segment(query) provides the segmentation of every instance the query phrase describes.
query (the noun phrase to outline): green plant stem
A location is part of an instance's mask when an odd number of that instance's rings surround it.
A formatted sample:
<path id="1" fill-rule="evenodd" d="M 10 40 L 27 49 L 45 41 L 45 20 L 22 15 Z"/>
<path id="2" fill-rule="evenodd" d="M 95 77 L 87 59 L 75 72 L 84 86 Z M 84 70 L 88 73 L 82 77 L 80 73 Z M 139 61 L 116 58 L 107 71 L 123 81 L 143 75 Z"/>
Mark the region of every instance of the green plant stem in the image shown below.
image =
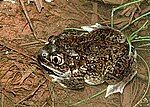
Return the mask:
<path id="1" fill-rule="evenodd" d="M 100 95 L 106 91 L 106 89 L 103 90 L 87 98 L 73 104 L 69 105 L 70 106 L 75 106 L 82 103 L 87 101 Z"/>
<path id="2" fill-rule="evenodd" d="M 131 51 L 132 47 L 131 42 L 128 37 L 127 40 L 127 41 L 129 45 L 129 57 L 131 55 Z"/>
<path id="3" fill-rule="evenodd" d="M 150 39 L 138 39 L 136 40 L 132 40 L 132 44 L 134 42 L 143 42 L 150 41 Z"/>
<path id="4" fill-rule="evenodd" d="M 135 1 L 128 3 L 125 4 L 112 9 L 111 16 L 111 27 L 113 28 L 114 23 L 113 25 L 114 18 L 113 20 L 114 12 L 119 9 L 133 4 L 136 3 L 140 2 L 142 0 L 138 0 L 136 1 Z"/>
<path id="5" fill-rule="evenodd" d="M 140 31 L 146 26 L 146 24 L 148 23 L 148 20 L 142 25 L 142 27 L 139 28 L 139 29 L 133 32 L 133 33 L 127 38 L 128 44 L 129 44 L 129 57 L 131 55 L 131 51 L 132 51 L 132 44 L 131 44 L 133 40 L 137 37 L 137 33 Z M 141 39 L 142 42 L 144 39 Z M 138 41 L 140 41 L 140 39 Z M 145 39 L 146 40 L 146 39 Z M 149 39 L 148 40 L 149 40 Z M 137 41 L 137 40 L 136 41 Z"/>
<path id="6" fill-rule="evenodd" d="M 150 12 L 148 12 L 140 16 L 134 20 L 130 23 L 126 25 L 122 28 L 119 30 L 121 31 L 125 29 L 132 24 L 142 18 L 146 16 L 150 15 Z"/>
<path id="7" fill-rule="evenodd" d="M 136 55 L 138 55 L 141 60 L 142 58 L 143 63 L 144 62 L 147 69 L 148 77 L 148 84 L 145 92 L 141 99 L 132 107 L 136 107 L 142 100 L 146 95 L 149 89 L 150 83 L 150 71 L 149 67 L 147 63 L 143 58 L 143 57 L 138 54 Z"/>
<path id="8" fill-rule="evenodd" d="M 138 36 L 136 39 L 135 37 L 135 41 L 137 39 L 150 39 L 150 35 L 146 35 L 142 36 Z"/>
<path id="9" fill-rule="evenodd" d="M 136 36 L 137 38 L 137 33 L 143 29 L 146 25 L 148 23 L 148 19 L 139 29 L 135 31 L 129 36 L 129 39 L 132 43 L 133 38 L 134 40 Z"/>

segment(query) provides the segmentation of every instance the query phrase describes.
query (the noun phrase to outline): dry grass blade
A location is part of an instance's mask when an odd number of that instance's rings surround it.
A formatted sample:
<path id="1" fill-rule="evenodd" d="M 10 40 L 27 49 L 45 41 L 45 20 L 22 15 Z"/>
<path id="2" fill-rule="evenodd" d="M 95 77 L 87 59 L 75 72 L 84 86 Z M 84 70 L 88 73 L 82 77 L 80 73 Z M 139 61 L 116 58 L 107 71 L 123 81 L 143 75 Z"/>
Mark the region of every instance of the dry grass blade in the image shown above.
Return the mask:
<path id="1" fill-rule="evenodd" d="M 25 52 L 25 50 L 20 47 L 18 47 L 15 45 L 11 43 L 4 43 L 0 41 L 0 45 L 2 45 L 14 51 L 27 57 L 35 61 L 37 61 L 35 60 L 37 59 L 32 56 L 27 54 L 27 52 Z"/>
<path id="2" fill-rule="evenodd" d="M 32 73 L 33 72 L 35 71 L 35 67 L 34 70 L 30 70 L 30 71 L 27 70 L 25 74 L 24 73 L 20 81 L 19 85 L 23 84 L 23 83 Z M 33 68 L 32 67 L 32 69 L 33 69 Z"/>
<path id="3" fill-rule="evenodd" d="M 96 97 L 104 93 L 105 91 L 106 93 L 106 89 L 105 89 L 101 91 L 100 91 L 93 95 L 80 101 L 73 104 L 69 105 L 71 107 L 72 106 L 76 106 L 87 101 Z"/>
<path id="4" fill-rule="evenodd" d="M 143 45 L 137 46 L 139 47 L 143 47 L 150 46 L 150 43 L 148 43 Z"/>
<path id="5" fill-rule="evenodd" d="M 54 89 L 54 85 L 52 85 L 51 89 L 52 97 L 51 95 L 52 101 L 52 107 L 55 107 L 55 94 Z"/>
<path id="6" fill-rule="evenodd" d="M 42 1 L 43 0 L 33 0 L 34 1 L 38 11 L 41 12 L 42 8 L 44 7 Z M 29 2 L 32 1 L 32 0 L 28 0 Z"/>
<path id="7" fill-rule="evenodd" d="M 132 24 L 146 16 L 150 15 L 150 12 L 148 12 L 140 16 L 135 19 L 130 23 L 126 25 L 122 28 L 120 29 L 121 31 L 125 29 Z"/>
<path id="8" fill-rule="evenodd" d="M 26 43 L 19 45 L 21 46 L 25 46 L 32 45 L 39 44 L 39 41 L 33 41 L 35 42 Z"/>
<path id="9" fill-rule="evenodd" d="M 117 7 L 112 9 L 111 18 L 111 27 L 113 28 L 114 23 L 113 25 L 114 18 L 113 20 L 114 13 L 115 11 L 130 5 L 140 2 L 142 0 L 138 0 L 136 1 L 130 2 Z"/>
<path id="10" fill-rule="evenodd" d="M 147 63 L 143 58 L 143 57 L 138 54 L 139 58 L 143 61 L 147 69 L 148 79 L 148 84 L 146 90 L 144 94 L 141 98 L 133 107 L 136 107 L 143 99 L 146 95 L 149 89 L 150 83 L 150 71 L 149 67 Z"/>
<path id="11" fill-rule="evenodd" d="M 15 104 L 16 106 L 22 102 L 32 97 L 38 90 L 46 81 L 45 79 L 44 81 L 39 84 L 33 91 L 32 93 L 31 93 L 27 96 L 21 100 L 17 103 Z"/>
<path id="12" fill-rule="evenodd" d="M 24 4 L 22 0 L 19 0 L 19 1 L 21 5 L 26 18 L 28 22 L 32 32 L 33 32 L 33 34 L 36 40 L 37 38 L 36 33 L 34 29 L 33 25 L 30 19 Z"/>

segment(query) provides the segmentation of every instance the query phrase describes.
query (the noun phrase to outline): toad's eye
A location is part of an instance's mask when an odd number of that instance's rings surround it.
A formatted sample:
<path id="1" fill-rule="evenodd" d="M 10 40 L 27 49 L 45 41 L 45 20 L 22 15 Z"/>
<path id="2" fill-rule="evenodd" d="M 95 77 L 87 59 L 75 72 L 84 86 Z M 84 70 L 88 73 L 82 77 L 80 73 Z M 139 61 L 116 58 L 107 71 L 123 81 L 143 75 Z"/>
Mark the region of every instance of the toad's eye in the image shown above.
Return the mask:
<path id="1" fill-rule="evenodd" d="M 64 62 L 63 57 L 59 56 L 51 56 L 51 61 L 55 64 L 62 65 Z"/>

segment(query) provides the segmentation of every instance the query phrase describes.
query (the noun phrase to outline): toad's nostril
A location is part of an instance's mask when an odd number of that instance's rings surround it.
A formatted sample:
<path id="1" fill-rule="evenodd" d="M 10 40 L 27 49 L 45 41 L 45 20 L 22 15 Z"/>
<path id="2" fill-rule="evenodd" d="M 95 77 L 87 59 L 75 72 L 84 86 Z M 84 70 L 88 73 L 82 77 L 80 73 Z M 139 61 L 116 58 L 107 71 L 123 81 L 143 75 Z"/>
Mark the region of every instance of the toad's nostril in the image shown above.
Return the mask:
<path id="1" fill-rule="evenodd" d="M 48 57 L 48 53 L 44 50 L 40 50 L 38 56 L 37 54 L 37 59 L 39 63 L 42 62 L 44 62 L 47 57 Z"/>
<path id="2" fill-rule="evenodd" d="M 42 50 L 41 55 L 42 58 L 47 58 L 48 56 L 48 52 L 44 50 Z"/>
<path id="3" fill-rule="evenodd" d="M 42 57 L 45 58 L 47 57 L 46 53 L 42 53 Z"/>

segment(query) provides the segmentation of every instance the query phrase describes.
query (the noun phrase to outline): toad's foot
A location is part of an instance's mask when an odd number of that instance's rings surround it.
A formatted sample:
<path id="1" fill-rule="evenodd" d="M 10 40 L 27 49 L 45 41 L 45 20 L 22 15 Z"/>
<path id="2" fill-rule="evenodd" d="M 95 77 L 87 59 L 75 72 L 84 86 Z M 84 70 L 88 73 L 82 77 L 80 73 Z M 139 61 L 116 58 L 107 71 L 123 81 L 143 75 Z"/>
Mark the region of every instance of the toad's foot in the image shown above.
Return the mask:
<path id="1" fill-rule="evenodd" d="M 108 85 L 106 93 L 105 98 L 112 94 L 120 92 L 122 94 L 125 87 L 133 78 L 136 74 L 137 72 L 138 71 L 134 71 L 134 73 L 129 77 L 128 77 L 124 80 L 114 85 Z"/>

